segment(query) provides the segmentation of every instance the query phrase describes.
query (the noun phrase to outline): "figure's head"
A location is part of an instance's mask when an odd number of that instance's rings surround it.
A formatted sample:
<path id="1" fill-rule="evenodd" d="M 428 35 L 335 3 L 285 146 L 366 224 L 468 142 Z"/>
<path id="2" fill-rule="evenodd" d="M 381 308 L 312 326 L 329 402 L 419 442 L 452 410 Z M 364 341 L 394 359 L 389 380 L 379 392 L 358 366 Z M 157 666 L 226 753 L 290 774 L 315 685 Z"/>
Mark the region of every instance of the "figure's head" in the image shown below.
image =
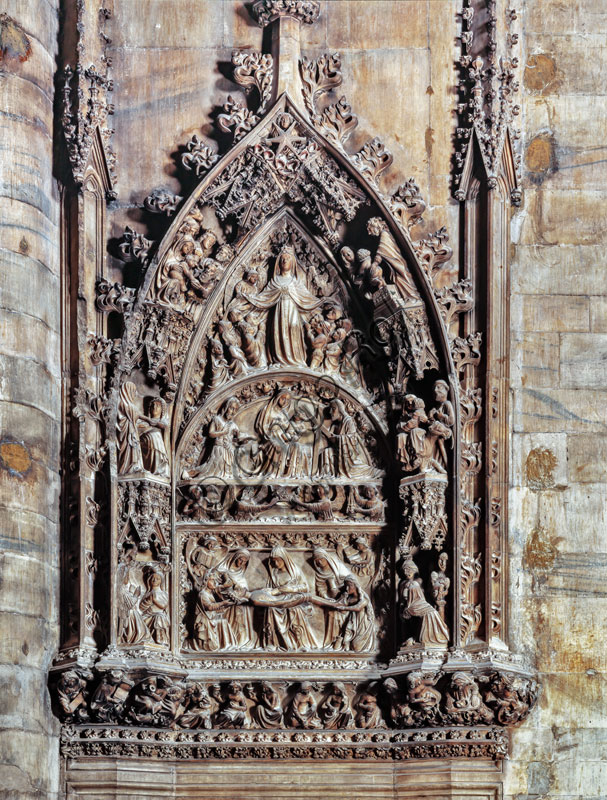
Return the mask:
<path id="1" fill-rule="evenodd" d="M 281 571 L 285 570 L 285 563 L 282 557 L 275 555 L 271 557 L 272 565 L 276 570 Z"/>
<path id="2" fill-rule="evenodd" d="M 290 396 L 288 391 L 283 391 L 278 395 L 277 400 L 277 405 L 281 408 L 286 407 L 289 402 Z"/>
<path id="3" fill-rule="evenodd" d="M 239 407 L 239 401 L 235 398 L 231 398 L 226 404 L 224 410 L 224 416 L 227 420 L 231 420 L 235 415 Z"/>
<path id="4" fill-rule="evenodd" d="M 446 382 L 442 380 L 439 380 L 435 382 L 433 389 L 434 389 L 434 397 L 437 402 L 442 402 L 446 401 L 448 396 L 449 390 L 448 386 Z"/>
<path id="5" fill-rule="evenodd" d="M 372 236 L 379 236 L 386 227 L 384 222 L 378 217 L 374 217 L 369 220 L 367 225 L 367 229 L 368 233 Z"/>
<path id="6" fill-rule="evenodd" d="M 323 485 L 318 485 L 316 488 L 316 494 L 318 499 L 321 500 L 326 498 L 328 493 L 327 488 Z"/>
<path id="7" fill-rule="evenodd" d="M 403 568 L 403 573 L 408 580 L 413 579 L 418 573 L 418 569 L 415 563 L 410 559 L 405 561 Z"/>
<path id="8" fill-rule="evenodd" d="M 242 315 L 239 310 L 233 309 L 228 312 L 228 318 L 231 323 L 236 324 L 241 321 Z"/>
<path id="9" fill-rule="evenodd" d="M 348 268 L 353 263 L 355 258 L 354 253 L 352 249 L 346 246 L 342 247 L 340 253 L 342 259 L 344 263 Z"/>
<path id="10" fill-rule="evenodd" d="M 212 551 L 216 550 L 220 547 L 220 543 L 216 537 L 212 535 L 209 535 L 205 537 L 203 545 L 207 550 Z"/>
<path id="11" fill-rule="evenodd" d="M 181 249 L 181 254 L 185 256 L 189 255 L 193 253 L 195 249 L 195 243 L 190 240 L 186 240 L 181 246 L 180 251 Z"/>
<path id="12" fill-rule="evenodd" d="M 419 671 L 414 671 L 408 674 L 407 680 L 409 688 L 413 689 L 420 685 L 423 679 L 423 674 Z"/>
<path id="13" fill-rule="evenodd" d="M 164 401 L 160 398 L 151 398 L 149 405 L 149 414 L 151 418 L 155 419 L 159 419 L 163 416 L 164 408 Z"/>
<path id="14" fill-rule="evenodd" d="M 290 246 L 285 246 L 278 257 L 277 264 L 279 273 L 283 275 L 287 274 L 293 271 L 295 266 L 295 254 L 294 249 Z"/>
<path id="15" fill-rule="evenodd" d="M 362 248 L 357 250 L 357 254 L 356 254 L 358 261 L 361 266 L 366 267 L 371 260 L 371 253 L 368 249 Z"/>
<path id="16" fill-rule="evenodd" d="M 358 552 L 365 552 L 368 548 L 367 542 L 363 537 L 358 537 L 354 540 L 353 544 L 355 548 Z"/>
<path id="17" fill-rule="evenodd" d="M 204 583 L 207 589 L 214 591 L 218 587 L 219 581 L 217 573 L 213 570 L 209 570 L 206 574 L 204 579 Z"/>
<path id="18" fill-rule="evenodd" d="M 202 247 L 206 251 L 210 250 L 217 242 L 217 238 L 214 232 L 210 230 L 205 230 L 201 240 Z"/>
<path id="19" fill-rule="evenodd" d="M 242 551 L 238 551 L 233 562 L 235 569 L 242 570 L 246 568 L 250 560 L 250 553 Z"/>
<path id="20" fill-rule="evenodd" d="M 258 278 L 258 274 L 255 268 L 251 267 L 245 270 L 244 274 L 244 278 L 246 282 L 253 286 L 257 284 Z"/>
<path id="21" fill-rule="evenodd" d="M 217 339 L 213 338 L 211 341 L 211 348 L 212 354 L 217 355 L 223 355 L 223 346 L 221 342 Z"/>
<path id="22" fill-rule="evenodd" d="M 150 588 L 159 588 L 162 582 L 162 577 L 157 571 L 153 571 L 149 573 L 148 580 L 148 584 Z"/>
<path id="23" fill-rule="evenodd" d="M 448 554 L 445 552 L 441 552 L 438 558 L 438 564 L 439 568 L 443 573 L 446 570 L 448 561 Z"/>
<path id="24" fill-rule="evenodd" d="M 314 564 L 316 568 L 320 570 L 324 570 L 328 569 L 329 565 L 327 560 L 323 555 L 314 554 Z"/>

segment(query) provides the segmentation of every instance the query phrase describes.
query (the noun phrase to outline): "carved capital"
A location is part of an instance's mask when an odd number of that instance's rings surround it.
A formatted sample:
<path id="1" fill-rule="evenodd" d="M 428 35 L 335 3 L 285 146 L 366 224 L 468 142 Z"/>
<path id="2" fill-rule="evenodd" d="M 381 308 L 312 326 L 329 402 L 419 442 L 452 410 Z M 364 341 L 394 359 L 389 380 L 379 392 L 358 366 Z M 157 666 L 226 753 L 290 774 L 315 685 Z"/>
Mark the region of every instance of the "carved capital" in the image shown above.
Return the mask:
<path id="1" fill-rule="evenodd" d="M 300 21 L 306 24 L 313 24 L 318 18 L 320 14 L 320 3 L 315 0 L 257 0 L 253 3 L 252 14 L 260 27 L 265 27 L 280 17 L 291 17 Z"/>

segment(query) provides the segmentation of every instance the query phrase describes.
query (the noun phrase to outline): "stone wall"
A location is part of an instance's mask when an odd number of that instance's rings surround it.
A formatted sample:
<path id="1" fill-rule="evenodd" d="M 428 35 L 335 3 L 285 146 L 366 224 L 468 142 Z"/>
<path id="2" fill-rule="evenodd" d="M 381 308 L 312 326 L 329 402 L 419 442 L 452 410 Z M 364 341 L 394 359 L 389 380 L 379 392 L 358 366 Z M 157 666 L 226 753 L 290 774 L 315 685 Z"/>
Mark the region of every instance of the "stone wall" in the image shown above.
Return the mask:
<path id="1" fill-rule="evenodd" d="M 522 800 L 541 798 L 604 798 L 607 784 L 607 647 L 604 632 L 607 608 L 606 469 L 607 442 L 606 317 L 607 272 L 605 266 L 606 195 L 605 128 L 607 105 L 605 94 L 607 11 L 603 4 L 584 1 L 533 0 L 524 4 L 522 21 L 524 78 L 522 88 L 525 188 L 524 204 L 513 224 L 512 294 L 513 432 L 511 567 L 513 646 L 533 656 L 544 686 L 538 712 L 514 737 L 514 750 L 507 772 L 507 795 Z"/>
<path id="2" fill-rule="evenodd" d="M 59 201 L 52 171 L 53 135 L 53 92 L 58 29 L 56 0 L 10 0 L 1 7 L 10 17 L 3 20 L 3 44 L 10 43 L 0 67 L 0 541 L 0 798 L 27 800 L 56 796 L 59 770 L 58 725 L 51 712 L 46 684 L 48 668 L 57 646 L 60 405 L 59 335 Z"/>

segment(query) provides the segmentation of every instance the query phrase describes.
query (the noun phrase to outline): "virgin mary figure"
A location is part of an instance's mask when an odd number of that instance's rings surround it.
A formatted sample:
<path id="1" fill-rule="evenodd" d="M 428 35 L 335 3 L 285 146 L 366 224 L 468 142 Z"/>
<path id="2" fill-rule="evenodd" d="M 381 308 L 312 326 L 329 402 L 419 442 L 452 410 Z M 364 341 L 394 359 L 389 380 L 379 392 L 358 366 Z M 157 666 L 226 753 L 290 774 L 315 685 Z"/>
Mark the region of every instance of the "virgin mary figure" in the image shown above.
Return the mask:
<path id="1" fill-rule="evenodd" d="M 273 276 L 260 294 L 247 296 L 248 302 L 255 307 L 269 312 L 266 339 L 272 362 L 285 366 L 307 366 L 307 355 L 304 334 L 304 321 L 301 316 L 302 312 L 310 312 L 326 302 L 326 297 L 317 298 L 307 288 L 303 280 L 298 274 L 297 263 L 293 247 L 285 246 L 276 259 Z"/>

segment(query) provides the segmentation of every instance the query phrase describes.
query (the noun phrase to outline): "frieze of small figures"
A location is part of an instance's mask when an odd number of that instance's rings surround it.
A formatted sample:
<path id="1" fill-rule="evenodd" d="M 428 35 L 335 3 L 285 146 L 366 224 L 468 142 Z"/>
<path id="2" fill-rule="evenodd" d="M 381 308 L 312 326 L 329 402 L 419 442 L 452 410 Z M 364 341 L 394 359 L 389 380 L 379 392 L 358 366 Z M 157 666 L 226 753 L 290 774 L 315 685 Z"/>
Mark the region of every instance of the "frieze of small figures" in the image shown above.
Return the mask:
<path id="1" fill-rule="evenodd" d="M 335 730 L 350 732 L 344 741 L 357 741 L 355 731 L 371 731 L 385 741 L 392 741 L 394 730 L 405 732 L 409 729 L 516 725 L 527 717 L 537 700 L 538 688 L 534 680 L 514 673 L 496 672 L 483 673 L 463 671 L 427 673 L 415 669 L 406 676 L 361 683 L 346 681 L 303 681 L 233 680 L 210 683 L 204 680 L 184 680 L 165 674 L 140 675 L 116 668 L 94 675 L 89 669 L 68 669 L 57 678 L 53 696 L 63 721 L 72 725 L 99 723 L 131 727 L 169 730 L 214 731 L 196 736 L 196 741 L 232 741 L 236 731 L 251 732 L 244 741 L 269 740 L 263 731 L 280 731 L 283 742 L 293 740 L 293 731 L 305 732 L 300 741 L 330 741 Z"/>

